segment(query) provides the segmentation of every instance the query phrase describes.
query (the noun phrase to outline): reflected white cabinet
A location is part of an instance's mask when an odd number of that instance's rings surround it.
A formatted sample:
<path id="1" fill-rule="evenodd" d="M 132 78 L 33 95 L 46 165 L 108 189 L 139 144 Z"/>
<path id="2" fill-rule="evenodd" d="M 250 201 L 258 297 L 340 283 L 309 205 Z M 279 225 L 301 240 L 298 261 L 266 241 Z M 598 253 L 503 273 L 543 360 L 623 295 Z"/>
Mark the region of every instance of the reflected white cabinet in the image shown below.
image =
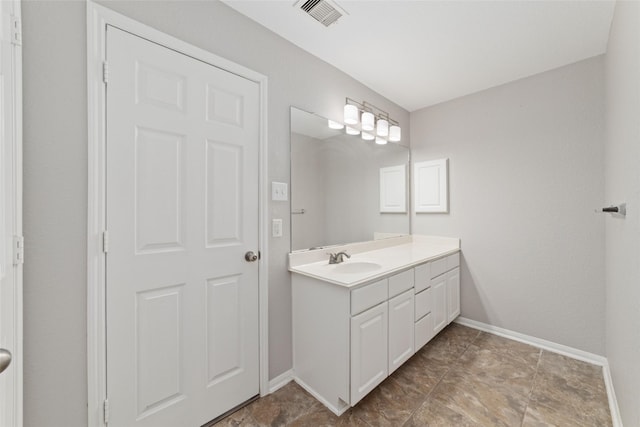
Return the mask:
<path id="1" fill-rule="evenodd" d="M 414 291 L 412 286 L 412 288 L 397 296 L 388 301 L 389 309 L 388 363 L 388 374 L 392 373 L 414 354 Z M 410 271 L 412 275 L 414 271 Z"/>
<path id="2" fill-rule="evenodd" d="M 387 358 L 388 344 L 388 303 L 384 302 L 362 313 L 351 318 L 351 403 L 357 402 L 372 390 L 388 376 Z"/>

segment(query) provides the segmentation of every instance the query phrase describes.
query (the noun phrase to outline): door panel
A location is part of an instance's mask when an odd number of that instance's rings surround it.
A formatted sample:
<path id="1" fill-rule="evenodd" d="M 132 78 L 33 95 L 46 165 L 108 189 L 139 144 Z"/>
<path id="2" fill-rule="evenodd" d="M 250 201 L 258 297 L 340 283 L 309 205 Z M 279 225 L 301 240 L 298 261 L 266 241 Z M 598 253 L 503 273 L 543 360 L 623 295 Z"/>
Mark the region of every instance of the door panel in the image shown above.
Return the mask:
<path id="1" fill-rule="evenodd" d="M 258 84 L 110 26 L 107 30 L 107 59 L 110 67 L 107 89 L 107 227 L 111 244 L 107 256 L 107 390 L 111 411 L 109 426 L 199 426 L 259 393 L 258 350 L 258 264 L 244 261 L 244 252 L 258 250 L 259 91 Z"/>
<path id="2" fill-rule="evenodd" d="M 182 330 L 183 316 L 182 292 L 183 284 L 162 289 L 140 292 L 136 295 L 137 299 L 136 304 L 136 370 L 138 375 L 136 379 L 136 399 L 138 403 L 137 416 L 143 417 L 161 408 L 184 398 L 184 392 L 182 376 L 183 358 L 182 354 L 183 344 Z"/>
<path id="3" fill-rule="evenodd" d="M 206 144 L 207 201 L 206 226 L 207 245 L 211 247 L 218 246 L 225 246 L 242 242 L 242 218 L 241 211 L 242 207 L 243 147 L 227 144 L 221 142 L 208 140 Z"/>
<path id="4" fill-rule="evenodd" d="M 238 275 L 226 278 L 209 280 L 207 291 L 207 341 L 208 385 L 212 386 L 234 375 L 238 375 L 244 370 L 241 352 L 241 346 L 243 333 L 242 322 L 242 313 L 240 297 L 241 289 Z"/>
<path id="5" fill-rule="evenodd" d="M 447 286 L 446 275 L 441 275 L 431 281 L 432 295 L 433 296 L 432 303 L 432 308 L 434 331 L 434 335 L 441 331 L 447 324 L 448 317 L 447 316 Z"/>
<path id="6" fill-rule="evenodd" d="M 447 312 L 448 316 L 448 323 L 452 322 L 456 317 L 460 315 L 460 272 L 459 268 L 456 268 L 448 273 L 447 274 L 447 300 L 448 308 Z"/>
<path id="7" fill-rule="evenodd" d="M 136 249 L 139 254 L 184 249 L 185 216 L 184 205 L 186 176 L 185 159 L 185 136 L 154 130 L 137 128 L 135 139 L 135 198 L 136 204 L 135 209 Z"/>
<path id="8" fill-rule="evenodd" d="M 414 290 L 412 288 L 388 301 L 389 307 L 389 335 L 388 340 L 389 344 L 388 371 L 389 375 L 399 367 L 414 354 L 414 312 L 415 308 L 414 297 Z"/>
<path id="9" fill-rule="evenodd" d="M 350 404 L 353 406 L 385 379 L 388 374 L 387 360 L 388 356 L 388 303 L 385 302 L 351 318 L 351 391 Z"/>

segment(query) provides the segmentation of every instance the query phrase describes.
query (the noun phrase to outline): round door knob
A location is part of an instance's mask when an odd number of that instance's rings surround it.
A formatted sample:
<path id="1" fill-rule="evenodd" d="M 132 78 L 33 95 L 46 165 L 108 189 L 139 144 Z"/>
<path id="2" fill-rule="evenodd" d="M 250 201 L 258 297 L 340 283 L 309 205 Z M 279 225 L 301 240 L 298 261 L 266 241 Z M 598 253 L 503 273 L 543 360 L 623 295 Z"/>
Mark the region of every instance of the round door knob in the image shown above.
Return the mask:
<path id="1" fill-rule="evenodd" d="M 4 349 L 0 349 L 0 373 L 1 373 L 10 365 L 12 357 L 11 353 L 8 350 Z"/>
<path id="2" fill-rule="evenodd" d="M 249 251 L 245 253 L 245 260 L 248 262 L 255 262 L 259 258 L 257 254 L 256 255 L 253 251 Z"/>

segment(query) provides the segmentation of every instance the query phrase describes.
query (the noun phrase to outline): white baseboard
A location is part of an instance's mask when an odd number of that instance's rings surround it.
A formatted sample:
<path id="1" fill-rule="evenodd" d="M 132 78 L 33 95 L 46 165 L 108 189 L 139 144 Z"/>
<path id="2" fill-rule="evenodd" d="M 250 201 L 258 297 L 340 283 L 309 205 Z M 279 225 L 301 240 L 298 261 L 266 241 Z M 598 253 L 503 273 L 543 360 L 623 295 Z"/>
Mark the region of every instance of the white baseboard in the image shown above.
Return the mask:
<path id="1" fill-rule="evenodd" d="M 287 384 L 293 380 L 293 371 L 294 370 L 290 369 L 281 374 L 274 378 L 269 381 L 269 393 L 273 393 Z"/>
<path id="2" fill-rule="evenodd" d="M 324 405 L 332 412 L 339 417 L 341 415 L 349 409 L 349 405 L 345 405 L 339 408 L 333 405 L 316 392 L 313 388 L 309 386 L 303 381 L 301 379 L 294 375 L 293 379 L 296 383 Z"/>
<path id="3" fill-rule="evenodd" d="M 473 320 L 462 317 L 458 317 L 454 322 L 459 324 L 507 338 L 527 344 L 572 358 L 601 366 L 606 366 L 607 360 L 605 357 L 549 341 L 509 330 Z"/>
<path id="4" fill-rule="evenodd" d="M 612 378 L 609 363 L 608 365 L 608 361 L 604 367 L 603 365 L 603 374 L 607 392 L 613 427 L 623 427 L 622 420 L 619 409 L 616 396 Z"/>
<path id="5" fill-rule="evenodd" d="M 458 317 L 454 322 L 469 327 L 527 344 L 552 352 L 589 363 L 597 365 L 602 367 L 603 373 L 612 420 L 613 427 L 623 427 L 616 398 L 609 366 L 608 361 L 606 357 L 534 337 L 491 325 L 462 317 Z"/>

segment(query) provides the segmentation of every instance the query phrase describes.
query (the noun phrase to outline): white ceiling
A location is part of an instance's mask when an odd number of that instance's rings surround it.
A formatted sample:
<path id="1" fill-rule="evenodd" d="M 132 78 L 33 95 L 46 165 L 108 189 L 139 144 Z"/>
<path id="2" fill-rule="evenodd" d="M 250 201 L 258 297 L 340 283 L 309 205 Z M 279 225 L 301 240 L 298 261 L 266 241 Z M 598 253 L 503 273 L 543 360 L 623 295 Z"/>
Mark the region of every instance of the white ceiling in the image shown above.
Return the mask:
<path id="1" fill-rule="evenodd" d="M 338 68 L 407 110 L 412 111 L 605 53 L 615 0 L 509 0 L 495 1 L 415 0 L 337 1 L 348 14 L 328 28 L 294 6 L 296 0 L 222 0 L 228 5 L 316 56 Z"/>

